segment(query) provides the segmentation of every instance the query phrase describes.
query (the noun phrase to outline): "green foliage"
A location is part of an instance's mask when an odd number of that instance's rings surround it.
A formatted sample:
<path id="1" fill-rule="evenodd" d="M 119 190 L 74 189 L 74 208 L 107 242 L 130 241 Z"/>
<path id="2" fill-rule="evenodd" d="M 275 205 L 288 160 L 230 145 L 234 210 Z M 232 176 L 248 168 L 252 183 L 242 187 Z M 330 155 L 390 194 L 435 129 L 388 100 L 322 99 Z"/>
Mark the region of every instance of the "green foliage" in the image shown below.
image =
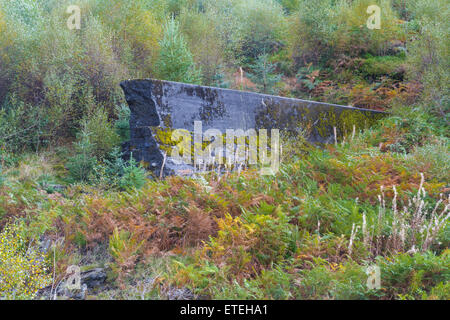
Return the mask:
<path id="1" fill-rule="evenodd" d="M 32 108 L 21 101 L 15 96 L 10 96 L 3 106 L 0 110 L 0 146 L 10 152 L 20 152 L 25 151 L 29 148 L 38 148 L 42 138 L 42 128 L 44 123 L 42 111 L 36 108 Z"/>
<path id="2" fill-rule="evenodd" d="M 252 67 L 253 72 L 249 74 L 250 79 L 258 85 L 259 90 L 263 93 L 272 94 L 276 94 L 276 85 L 281 81 L 281 75 L 274 74 L 275 70 L 275 64 L 270 63 L 268 54 L 263 54 L 258 57 L 255 64 Z"/>
<path id="3" fill-rule="evenodd" d="M 394 126 L 398 130 L 404 133 L 399 135 L 393 143 L 389 145 L 390 150 L 396 152 L 407 153 L 411 151 L 415 146 L 419 146 L 423 145 L 424 141 L 430 137 L 431 131 L 427 122 L 421 117 L 413 118 L 406 119 L 402 117 L 392 117 L 385 122 L 384 126 Z"/>
<path id="4" fill-rule="evenodd" d="M 286 30 L 286 20 L 281 7 L 276 1 L 270 0 L 246 0 L 244 1 L 238 1 L 233 11 L 240 24 L 237 34 L 240 49 L 237 53 L 238 58 L 242 55 L 243 63 L 251 63 L 260 56 L 267 53 L 271 54 L 277 51 L 280 47 L 284 46 L 284 41 Z"/>
<path id="5" fill-rule="evenodd" d="M 131 111 L 127 105 L 124 104 L 117 108 L 118 110 L 115 112 L 118 114 L 118 118 L 114 125 L 117 134 L 119 135 L 122 142 L 129 141 L 130 139 L 130 125 L 129 123 Z"/>
<path id="6" fill-rule="evenodd" d="M 25 0 L 16 2 L 4 1 L 0 4 L 6 13 L 6 38 L 0 42 L 0 55 L 6 60 L 5 71 L 13 81 L 6 82 L 5 92 L 24 105 L 24 111 L 28 117 L 40 120 L 39 127 L 41 131 L 36 137 L 44 136 L 45 140 L 55 141 L 58 137 L 73 136 L 74 130 L 89 108 L 101 104 L 111 111 L 115 101 L 121 99 L 117 83 L 126 76 L 124 69 L 117 60 L 112 48 L 111 34 L 101 26 L 96 18 L 91 16 L 84 16 L 82 32 L 74 32 L 65 27 L 66 21 L 66 11 L 69 1 L 55 2 L 45 1 L 45 10 L 34 1 Z M 38 110 L 45 110 L 39 118 L 35 115 Z"/>
<path id="7" fill-rule="evenodd" d="M 131 157 L 128 164 L 123 158 L 120 148 L 116 147 L 104 160 L 103 162 L 97 162 L 92 169 L 92 171 L 89 176 L 89 181 L 99 188 L 113 190 L 115 189 L 126 190 L 140 189 L 144 186 L 147 180 L 147 171 Z"/>
<path id="8" fill-rule="evenodd" d="M 294 57 L 298 63 L 306 64 L 311 62 L 315 64 L 325 63 L 327 59 L 343 54 L 353 56 L 367 52 L 374 54 L 382 54 L 387 51 L 389 41 L 401 37 L 401 31 L 396 22 L 396 17 L 389 0 L 372 1 L 368 0 L 349 1 L 343 0 L 336 1 L 332 0 L 311 1 L 303 0 L 299 2 L 301 9 L 296 12 L 291 19 L 290 36 L 290 46 Z M 369 16 L 366 12 L 368 6 L 376 4 L 381 8 L 382 16 L 382 24 L 381 29 L 371 30 L 367 28 L 366 23 Z"/>
<path id="9" fill-rule="evenodd" d="M 138 253 L 144 241 L 139 242 L 135 239 L 127 232 L 123 230 L 119 231 L 116 227 L 109 241 L 109 251 L 115 260 L 115 262 L 112 266 L 113 272 L 117 273 L 119 284 L 122 280 L 123 275 L 129 272 L 134 266 L 135 261 L 138 257 Z"/>
<path id="10" fill-rule="evenodd" d="M 288 13 L 292 13 L 299 9 L 301 1 L 299 0 L 277 0 L 283 7 L 286 12 Z"/>
<path id="11" fill-rule="evenodd" d="M 319 69 L 313 70 L 313 66 L 314 65 L 310 64 L 305 67 L 301 67 L 299 70 L 297 74 L 297 80 L 307 88 L 307 89 L 312 90 L 321 82 L 318 78 L 320 71 Z"/>
<path id="12" fill-rule="evenodd" d="M 115 152 L 115 148 L 119 144 L 120 138 L 111 122 L 108 121 L 108 115 L 104 109 L 96 109 L 91 115 L 84 120 L 82 129 L 78 136 L 77 140 L 74 144 L 76 154 L 68 159 L 67 167 L 72 177 L 77 181 L 89 182 L 93 180 L 95 175 L 99 176 L 99 170 L 103 170 L 96 162 L 104 160 L 111 154 Z"/>
<path id="13" fill-rule="evenodd" d="M 400 69 L 404 63 L 404 57 L 398 56 L 384 56 L 374 57 L 368 54 L 368 58 L 364 60 L 360 70 L 365 77 L 379 77 L 385 75 L 389 75 L 394 76 L 401 71 Z"/>
<path id="14" fill-rule="evenodd" d="M 393 259 L 388 259 L 378 258 L 377 263 L 381 269 L 382 286 L 387 290 L 386 294 L 388 298 L 401 299 L 421 299 L 426 298 L 448 300 L 450 296 L 448 288 L 448 282 L 450 278 L 450 273 L 448 267 L 450 263 L 450 255 L 448 249 L 440 255 L 436 255 L 430 252 L 421 254 L 417 253 L 413 255 L 405 254 L 396 255 Z"/>
<path id="15" fill-rule="evenodd" d="M 450 29 L 448 2 L 440 0 L 431 2 L 420 0 L 414 1 L 413 10 L 415 18 L 421 17 L 416 22 L 418 26 L 418 31 L 414 36 L 416 39 L 411 44 L 409 48 L 408 63 L 408 74 L 410 79 L 418 80 L 424 85 L 422 99 L 425 106 L 432 112 L 443 118 L 445 125 L 449 125 L 450 103 L 449 97 L 450 91 L 448 84 L 449 80 L 450 55 L 448 49 L 450 46 L 450 40 L 448 36 Z"/>
<path id="16" fill-rule="evenodd" d="M 429 167 L 428 168 L 427 172 L 430 179 L 435 179 L 438 181 L 450 181 L 450 142 L 448 138 L 441 138 L 434 143 L 428 143 L 422 146 L 417 147 L 409 156 L 408 162 L 409 162 L 411 166 L 419 166 L 423 168 Z"/>
<path id="17" fill-rule="evenodd" d="M 50 284 L 51 280 L 50 276 L 47 271 L 45 260 L 45 255 L 40 252 L 38 248 L 34 245 L 29 246 L 25 235 L 26 231 L 24 224 L 13 224 L 5 227 L 0 234 L 0 299 L 14 300 L 29 299 L 33 299 L 36 295 L 38 290 L 45 287 Z"/>
<path id="18" fill-rule="evenodd" d="M 74 147 L 76 154 L 68 160 L 67 167 L 73 179 L 77 181 L 82 181 L 87 182 L 92 171 L 97 161 L 94 155 L 94 146 L 91 140 L 91 134 L 85 126 L 79 135 L 78 141 L 74 143 Z"/>
<path id="19" fill-rule="evenodd" d="M 204 85 L 212 85 L 220 71 L 221 67 L 225 60 L 225 55 L 226 43 L 220 31 L 217 9 L 209 3 L 201 12 L 197 9 L 189 10 L 185 8 L 181 13 L 179 18 L 180 24 L 180 29 L 185 37 L 194 61 L 201 71 Z"/>
<path id="20" fill-rule="evenodd" d="M 137 164 L 133 157 L 131 157 L 128 165 L 124 167 L 122 177 L 120 178 L 119 185 L 123 190 L 138 189 L 142 188 L 145 184 L 147 180 L 147 175 L 146 171 L 142 166 Z"/>
<path id="21" fill-rule="evenodd" d="M 56 278 L 60 280 L 71 261 L 109 260 L 119 289 L 103 292 L 101 297 L 157 297 L 185 287 L 202 298 L 239 299 L 449 299 L 448 248 L 450 231 L 443 208 L 449 201 L 444 197 L 436 212 L 442 224 L 425 246 L 423 237 L 432 224 L 433 208 L 448 188 L 449 175 L 448 84 L 448 1 L 404 0 L 212 0 L 81 0 L 82 30 L 67 30 L 66 25 L 68 0 L 0 0 L 0 171 L 0 230 L 9 222 L 24 220 L 26 225 L 11 224 L 0 235 L 0 271 L 12 275 L 7 288 L 0 273 L 0 297 L 33 298 L 38 287 L 49 283 L 40 254 L 24 235 L 64 238 L 56 263 Z M 123 79 L 159 77 L 170 80 L 238 88 L 243 85 L 237 72 L 240 67 L 249 72 L 252 82 L 245 78 L 246 83 L 259 91 L 384 110 L 388 108 L 392 114 L 364 132 L 338 132 L 338 144 L 317 147 L 305 141 L 306 127 L 284 141 L 281 167 L 276 177 L 261 177 L 257 171 L 203 174 L 199 179 L 172 177 L 162 180 L 147 180 L 147 172 L 132 158 L 125 162 L 118 143 L 128 141 L 130 113 L 118 84 Z M 151 274 L 151 285 L 145 275 L 138 279 L 137 270 L 151 266 L 157 253 L 178 258 Z M 381 268 L 382 290 L 367 290 L 366 267 L 376 262 Z M 366 28 L 368 4 L 381 6 L 381 30 Z M 417 195 L 421 172 L 425 174 L 424 191 Z M 38 274 L 30 271 L 33 255 L 37 255 Z M 404 246 L 392 235 L 405 236 Z M 377 200 L 383 186 L 385 202 Z M 369 236 L 361 229 L 365 223 Z"/>
<path id="22" fill-rule="evenodd" d="M 159 57 L 156 63 L 156 68 L 158 75 L 161 79 L 173 81 L 192 83 L 200 83 L 201 79 L 199 70 L 195 66 L 192 56 L 188 48 L 183 36 L 180 31 L 179 24 L 173 17 L 166 21 L 164 28 L 164 36 L 160 43 L 161 49 Z"/>
<path id="23" fill-rule="evenodd" d="M 120 45 L 115 48 L 118 52 L 122 64 L 125 64 L 132 74 L 136 77 L 150 77 L 154 70 L 154 64 L 158 56 L 160 47 L 158 42 L 162 36 L 161 20 L 164 16 L 164 1 L 152 0 L 123 1 L 119 0 L 108 1 L 101 0 L 91 1 L 92 10 L 96 16 L 98 16 L 102 24 L 113 30 L 115 36 L 119 38 Z"/>
<path id="24" fill-rule="evenodd" d="M 300 299 L 321 299 L 354 300 L 369 299 L 373 293 L 367 287 L 366 283 L 367 279 L 367 275 L 365 271 L 365 267 L 352 262 L 348 262 L 333 269 L 328 268 L 324 265 L 319 265 L 310 270 L 305 270 L 300 273 L 299 286 L 297 296 Z"/>
<path id="25" fill-rule="evenodd" d="M 293 282 L 293 276 L 285 271 L 282 266 L 274 266 L 273 269 L 267 270 L 262 270 L 261 274 L 253 279 L 245 279 L 242 284 L 235 281 L 230 284 L 212 287 L 212 295 L 214 299 L 225 300 L 230 299 L 243 300 L 260 299 L 285 300 L 295 298 L 292 294 Z"/>
<path id="26" fill-rule="evenodd" d="M 84 119 L 83 128 L 89 135 L 89 140 L 92 145 L 92 156 L 93 156 L 100 160 L 104 159 L 112 150 L 115 147 L 119 144 L 120 138 L 116 132 L 112 124 L 108 119 L 108 115 L 105 109 L 100 108 L 95 110 L 89 115 Z"/>
<path id="27" fill-rule="evenodd" d="M 4 186 L 6 180 L 4 176 L 3 171 L 2 164 L 0 164 L 0 188 Z"/>

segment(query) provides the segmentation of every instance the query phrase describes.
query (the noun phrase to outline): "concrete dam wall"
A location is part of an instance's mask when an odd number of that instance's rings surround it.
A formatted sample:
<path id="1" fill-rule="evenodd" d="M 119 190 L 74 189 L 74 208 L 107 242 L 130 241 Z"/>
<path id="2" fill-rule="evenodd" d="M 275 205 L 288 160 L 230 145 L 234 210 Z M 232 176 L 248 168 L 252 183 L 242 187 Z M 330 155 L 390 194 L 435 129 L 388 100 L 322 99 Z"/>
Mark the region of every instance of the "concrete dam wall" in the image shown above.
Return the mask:
<path id="1" fill-rule="evenodd" d="M 142 161 L 149 170 L 159 173 L 163 167 L 164 175 L 176 174 L 193 168 L 192 163 L 182 162 L 171 157 L 171 151 L 178 142 L 172 139 L 174 131 L 180 129 L 193 134 L 199 130 L 206 132 L 211 129 L 225 134 L 229 130 L 240 130 L 244 132 L 266 130 L 269 134 L 274 130 L 296 132 L 301 129 L 306 133 L 308 141 L 312 143 L 333 143 L 335 138 L 335 129 L 338 138 L 352 133 L 354 129 L 358 130 L 369 126 L 385 115 L 383 112 L 297 99 L 233 90 L 149 79 L 142 80 L 130 80 L 120 83 L 131 111 L 130 126 L 130 141 L 124 145 L 125 153 L 132 154 L 137 161 Z M 204 140 L 200 140 L 200 144 L 205 148 Z"/>

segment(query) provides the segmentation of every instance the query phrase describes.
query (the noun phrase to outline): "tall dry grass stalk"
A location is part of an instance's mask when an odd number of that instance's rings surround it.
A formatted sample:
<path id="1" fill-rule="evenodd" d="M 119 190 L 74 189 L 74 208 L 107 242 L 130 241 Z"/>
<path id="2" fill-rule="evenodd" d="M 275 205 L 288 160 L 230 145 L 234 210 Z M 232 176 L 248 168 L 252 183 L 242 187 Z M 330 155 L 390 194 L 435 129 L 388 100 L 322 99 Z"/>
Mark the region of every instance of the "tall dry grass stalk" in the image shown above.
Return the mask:
<path id="1" fill-rule="evenodd" d="M 393 188 L 394 196 L 391 209 L 392 213 L 392 221 L 388 221 L 386 214 L 387 212 L 385 199 L 384 188 L 381 186 L 381 193 L 378 198 L 380 205 L 377 221 L 374 221 L 371 225 L 368 222 L 365 214 L 363 214 L 363 222 L 362 226 L 363 242 L 366 248 L 376 256 L 389 252 L 423 252 L 430 249 L 438 240 L 439 233 L 445 228 L 450 216 L 450 196 L 446 200 L 441 193 L 440 199 L 433 208 L 426 200 L 426 192 L 423 187 L 425 175 L 421 174 L 421 182 L 417 193 L 413 198 L 408 200 L 408 204 L 404 206 L 402 210 L 399 210 L 397 201 L 398 195 L 395 185 Z"/>

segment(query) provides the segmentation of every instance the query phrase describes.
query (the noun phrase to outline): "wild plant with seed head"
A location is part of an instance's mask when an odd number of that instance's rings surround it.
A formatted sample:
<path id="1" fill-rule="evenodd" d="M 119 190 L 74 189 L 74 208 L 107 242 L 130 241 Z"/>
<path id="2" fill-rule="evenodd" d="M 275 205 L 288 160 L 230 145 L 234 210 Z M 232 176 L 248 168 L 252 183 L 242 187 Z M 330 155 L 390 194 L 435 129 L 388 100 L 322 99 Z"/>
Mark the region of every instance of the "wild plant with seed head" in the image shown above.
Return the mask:
<path id="1" fill-rule="evenodd" d="M 379 211 L 376 221 L 369 222 L 364 212 L 363 216 L 362 229 L 363 242 L 366 248 L 376 256 L 381 255 L 387 252 L 423 252 L 429 250 L 438 242 L 440 233 L 445 229 L 450 216 L 450 195 L 446 200 L 441 193 L 439 201 L 432 208 L 426 198 L 427 194 L 423 186 L 425 179 L 421 172 L 421 180 L 419 188 L 416 195 L 400 210 L 398 204 L 398 193 L 396 187 L 392 186 L 394 195 L 391 208 L 387 209 L 386 206 L 384 187 L 381 187 L 381 193 L 378 197 L 379 203 Z M 353 226 L 350 244 L 354 241 L 356 230 Z M 392 220 L 386 219 L 389 211 L 392 213 Z M 386 230 L 390 231 L 386 234 Z"/>

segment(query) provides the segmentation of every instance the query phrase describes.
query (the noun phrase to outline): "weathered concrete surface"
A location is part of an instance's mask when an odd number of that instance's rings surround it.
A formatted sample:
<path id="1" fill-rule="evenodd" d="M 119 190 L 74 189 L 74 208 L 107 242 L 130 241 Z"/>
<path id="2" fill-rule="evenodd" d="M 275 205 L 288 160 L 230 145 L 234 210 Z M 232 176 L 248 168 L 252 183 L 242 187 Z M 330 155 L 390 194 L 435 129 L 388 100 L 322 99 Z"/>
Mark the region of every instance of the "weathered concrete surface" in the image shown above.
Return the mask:
<path id="1" fill-rule="evenodd" d="M 381 112 L 324 103 L 232 90 L 156 80 L 147 79 L 143 80 L 130 80 L 120 83 L 131 111 L 130 128 L 131 141 L 126 146 L 127 151 L 132 153 L 136 160 L 141 161 L 154 171 L 159 172 L 164 159 L 164 153 L 170 145 L 171 130 L 178 129 L 184 129 L 193 132 L 194 128 L 194 121 L 202 121 L 203 131 L 213 128 L 224 132 L 228 129 L 241 129 L 245 131 L 249 129 L 275 129 L 295 131 L 299 128 L 307 129 L 309 141 L 315 143 L 330 143 L 334 141 L 334 127 L 336 127 L 338 137 L 351 133 L 354 125 L 359 129 L 369 126 L 385 114 Z M 165 174 L 174 173 L 174 169 L 183 169 L 179 165 L 175 168 L 169 157 L 165 165 Z"/>

